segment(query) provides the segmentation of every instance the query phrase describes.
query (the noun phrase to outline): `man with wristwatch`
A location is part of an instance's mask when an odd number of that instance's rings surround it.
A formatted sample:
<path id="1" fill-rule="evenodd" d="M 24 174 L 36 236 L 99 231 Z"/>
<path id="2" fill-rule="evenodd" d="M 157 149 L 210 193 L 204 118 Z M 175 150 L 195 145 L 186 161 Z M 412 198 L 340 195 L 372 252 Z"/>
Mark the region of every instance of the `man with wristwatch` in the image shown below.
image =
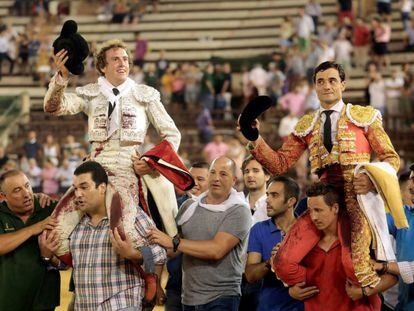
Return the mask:
<path id="1" fill-rule="evenodd" d="M 57 258 L 48 257 L 41 259 L 42 252 L 38 244 L 38 239 L 45 239 L 44 230 L 53 229 L 57 224 L 56 220 L 50 217 L 56 203 L 51 203 L 43 208 L 39 202 L 38 198 L 34 195 L 29 180 L 22 171 L 13 170 L 3 174 L 0 178 L 0 185 L 1 195 L 4 201 L 0 205 L 0 310 L 13 310 L 17 311 L 36 310 L 53 310 L 59 305 L 60 295 L 60 275 L 56 269 L 50 269 L 51 265 L 58 265 Z"/>
<path id="2" fill-rule="evenodd" d="M 237 311 L 241 295 L 240 288 L 241 278 L 244 267 L 242 255 L 252 220 L 249 206 L 242 193 L 238 193 L 233 189 L 236 179 L 236 166 L 233 160 L 226 157 L 219 157 L 213 161 L 209 169 L 208 182 L 208 190 L 196 198 L 187 200 L 180 209 L 176 219 L 180 234 L 172 238 L 157 229 L 151 229 L 149 236 L 150 241 L 166 248 L 170 254 L 179 252 L 183 253 L 183 287 L 182 302 L 184 311 L 201 309 L 206 310 L 222 310 Z"/>

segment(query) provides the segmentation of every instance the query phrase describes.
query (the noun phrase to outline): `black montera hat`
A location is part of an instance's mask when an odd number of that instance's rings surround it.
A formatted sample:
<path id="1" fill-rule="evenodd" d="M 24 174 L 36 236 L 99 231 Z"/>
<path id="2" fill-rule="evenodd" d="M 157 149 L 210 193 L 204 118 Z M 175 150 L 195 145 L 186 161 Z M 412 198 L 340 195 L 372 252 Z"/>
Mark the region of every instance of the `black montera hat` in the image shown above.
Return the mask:
<path id="1" fill-rule="evenodd" d="M 85 60 L 89 53 L 89 48 L 88 44 L 84 38 L 77 32 L 78 27 L 76 22 L 73 20 L 69 20 L 64 23 L 60 35 L 54 42 L 53 45 L 55 54 L 64 48 L 67 52 L 68 59 L 65 65 L 66 67 L 72 74 L 77 75 L 83 73 L 84 69 L 83 61 Z"/>
<path id="2" fill-rule="evenodd" d="M 250 141 L 254 141 L 258 139 L 259 133 L 257 129 L 252 127 L 252 124 L 256 118 L 269 108 L 270 108 L 273 102 L 271 98 L 267 96 L 258 96 L 248 103 L 241 113 L 239 121 L 240 129 L 244 137 Z"/>

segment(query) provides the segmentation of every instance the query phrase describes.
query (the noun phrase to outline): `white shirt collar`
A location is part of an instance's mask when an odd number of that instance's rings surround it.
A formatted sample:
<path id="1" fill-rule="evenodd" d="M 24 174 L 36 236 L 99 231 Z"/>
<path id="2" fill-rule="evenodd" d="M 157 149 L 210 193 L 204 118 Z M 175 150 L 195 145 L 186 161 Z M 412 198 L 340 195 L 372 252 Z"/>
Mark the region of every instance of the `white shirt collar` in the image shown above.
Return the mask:
<path id="1" fill-rule="evenodd" d="M 342 99 L 339 102 L 332 107 L 328 109 L 326 109 L 321 106 L 320 107 L 320 113 L 321 113 L 326 110 L 333 110 L 339 113 L 341 112 L 345 104 L 344 103 Z"/>

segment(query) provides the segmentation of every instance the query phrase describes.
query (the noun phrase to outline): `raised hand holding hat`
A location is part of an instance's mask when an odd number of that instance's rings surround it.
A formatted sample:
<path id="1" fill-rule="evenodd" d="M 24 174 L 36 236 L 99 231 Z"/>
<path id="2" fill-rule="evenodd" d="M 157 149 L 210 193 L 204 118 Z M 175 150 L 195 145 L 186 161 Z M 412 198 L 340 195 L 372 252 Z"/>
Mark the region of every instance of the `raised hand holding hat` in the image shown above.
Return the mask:
<path id="1" fill-rule="evenodd" d="M 239 123 L 240 129 L 245 138 L 251 141 L 256 141 L 259 136 L 259 132 L 257 127 L 253 126 L 257 117 L 261 115 L 265 111 L 272 106 L 272 101 L 270 97 L 266 96 L 258 96 L 248 103 L 242 112 L 239 118 Z"/>
<path id="2" fill-rule="evenodd" d="M 89 54 L 89 48 L 88 44 L 84 38 L 77 32 L 78 27 L 76 22 L 73 20 L 69 20 L 64 23 L 60 35 L 53 43 L 55 58 L 55 62 L 57 66 L 59 71 L 65 76 L 65 71 L 63 66 L 67 68 L 68 71 L 75 75 L 83 74 L 84 68 L 83 62 Z"/>

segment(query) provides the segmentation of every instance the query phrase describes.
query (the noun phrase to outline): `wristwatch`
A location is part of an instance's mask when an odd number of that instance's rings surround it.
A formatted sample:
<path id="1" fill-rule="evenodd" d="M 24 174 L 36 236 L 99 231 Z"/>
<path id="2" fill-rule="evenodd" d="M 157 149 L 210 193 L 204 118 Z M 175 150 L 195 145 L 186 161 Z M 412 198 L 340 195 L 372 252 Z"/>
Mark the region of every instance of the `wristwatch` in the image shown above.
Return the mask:
<path id="1" fill-rule="evenodd" d="M 173 251 L 176 252 L 180 243 L 181 240 L 179 234 L 178 234 L 174 236 L 172 240 L 173 246 Z"/>
<path id="2" fill-rule="evenodd" d="M 52 258 L 53 257 L 45 257 L 41 256 L 41 260 L 46 263 L 50 263 Z"/>

